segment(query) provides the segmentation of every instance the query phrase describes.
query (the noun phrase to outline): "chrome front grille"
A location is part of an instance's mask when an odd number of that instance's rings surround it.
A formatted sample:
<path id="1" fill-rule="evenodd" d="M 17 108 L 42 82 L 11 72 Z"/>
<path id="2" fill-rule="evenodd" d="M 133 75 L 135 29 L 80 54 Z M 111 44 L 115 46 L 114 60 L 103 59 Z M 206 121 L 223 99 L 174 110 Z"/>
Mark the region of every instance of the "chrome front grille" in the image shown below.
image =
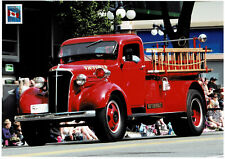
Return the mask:
<path id="1" fill-rule="evenodd" d="M 51 113 L 64 112 L 68 112 L 69 91 L 70 84 L 72 76 L 72 73 L 68 71 L 56 71 L 49 72 L 48 82 L 49 90 L 49 112 Z"/>

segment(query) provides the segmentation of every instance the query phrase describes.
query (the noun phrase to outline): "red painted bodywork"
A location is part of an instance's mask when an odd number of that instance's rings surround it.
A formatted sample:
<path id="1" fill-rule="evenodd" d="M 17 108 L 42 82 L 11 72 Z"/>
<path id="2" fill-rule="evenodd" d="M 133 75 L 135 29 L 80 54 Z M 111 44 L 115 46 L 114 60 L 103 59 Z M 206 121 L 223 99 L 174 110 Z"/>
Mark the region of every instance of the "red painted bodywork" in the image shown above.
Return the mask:
<path id="1" fill-rule="evenodd" d="M 118 57 L 114 60 L 106 60 L 102 59 L 78 61 L 66 64 L 61 63 L 61 64 L 52 68 L 51 70 L 62 69 L 72 72 L 73 76 L 71 80 L 69 94 L 69 101 L 68 108 L 69 112 L 84 110 L 93 110 L 105 107 L 112 93 L 119 93 L 125 102 L 126 103 L 127 115 L 132 115 L 132 108 L 142 108 L 146 109 L 146 113 L 153 114 L 157 113 L 186 112 L 186 104 L 187 94 L 190 87 L 195 80 L 190 80 L 178 79 L 181 77 L 197 75 L 196 71 L 192 73 L 174 73 L 152 74 L 148 74 L 146 70 L 151 70 L 151 61 L 144 61 L 144 50 L 142 40 L 137 35 L 129 34 L 117 34 L 115 35 L 106 35 L 87 37 L 77 38 L 68 40 L 63 43 L 62 46 L 76 43 L 93 42 L 102 39 L 105 41 L 115 41 L 119 44 Z M 41 97 L 36 93 L 37 89 L 31 88 L 24 93 L 21 98 L 20 103 L 22 113 L 30 113 L 29 108 L 31 104 L 47 102 L 47 98 Z M 140 58 L 141 61 L 137 63 L 128 61 L 126 62 L 122 60 L 123 48 L 126 44 L 133 44 L 139 44 Z M 93 66 L 99 66 L 106 67 L 112 73 L 108 78 L 98 79 L 94 74 L 96 67 Z M 74 81 L 76 79 L 77 75 L 82 73 L 88 77 L 85 85 L 75 88 Z M 171 89 L 167 91 L 162 91 L 162 77 L 168 77 Z M 163 107 L 147 109 L 149 104 L 156 104 L 161 103 Z M 154 79 L 151 77 L 159 78 L 159 80 Z"/>
<path id="2" fill-rule="evenodd" d="M 42 92 L 43 91 L 37 88 L 33 87 L 31 88 L 30 88 L 24 92 L 23 93 L 21 96 L 20 101 L 20 113 L 29 113 L 31 112 L 30 107 L 30 105 L 39 104 L 44 104 L 48 103 L 48 98 L 45 96 L 41 95 Z"/>

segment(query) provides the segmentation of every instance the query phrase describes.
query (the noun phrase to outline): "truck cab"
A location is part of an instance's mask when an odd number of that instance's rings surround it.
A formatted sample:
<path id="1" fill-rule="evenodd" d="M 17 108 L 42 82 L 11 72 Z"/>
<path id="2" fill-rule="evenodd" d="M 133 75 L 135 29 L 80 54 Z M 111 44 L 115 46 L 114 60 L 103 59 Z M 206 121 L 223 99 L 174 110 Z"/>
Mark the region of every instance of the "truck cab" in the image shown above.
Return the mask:
<path id="1" fill-rule="evenodd" d="M 76 120 L 77 121 L 85 121 L 86 124 L 92 126 L 98 138 L 102 141 L 114 141 L 122 139 L 125 133 L 127 124 L 147 123 L 152 124 L 160 118 L 167 118 L 173 125 L 175 133 L 180 136 L 195 135 L 200 135 L 204 127 L 204 117 L 206 110 L 206 105 L 203 91 L 197 80 L 199 73 L 211 71 L 206 65 L 206 61 L 204 55 L 211 50 L 198 48 L 186 49 L 151 48 L 144 50 L 143 42 L 137 35 L 131 34 L 116 34 L 114 35 L 102 35 L 69 39 L 62 44 L 59 54 L 60 63 L 49 70 L 48 83 L 48 92 L 46 96 L 40 96 L 39 88 L 31 88 L 22 95 L 20 101 L 20 109 L 21 115 L 15 117 L 15 120 L 22 122 L 24 135 L 29 145 L 41 145 L 45 144 L 49 133 L 49 129 L 52 125 L 60 127 L 60 122 Z M 45 137 L 35 139 L 33 135 Z M 144 51 L 150 52 L 150 56 L 145 55 Z"/>

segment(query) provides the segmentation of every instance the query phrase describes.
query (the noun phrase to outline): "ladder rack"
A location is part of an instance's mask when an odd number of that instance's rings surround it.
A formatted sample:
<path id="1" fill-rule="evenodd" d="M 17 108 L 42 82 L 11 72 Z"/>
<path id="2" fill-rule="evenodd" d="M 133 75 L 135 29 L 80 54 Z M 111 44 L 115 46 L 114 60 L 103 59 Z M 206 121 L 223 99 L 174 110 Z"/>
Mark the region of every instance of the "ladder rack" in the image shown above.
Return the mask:
<path id="1" fill-rule="evenodd" d="M 148 70 L 147 74 L 148 73 L 155 73 L 174 72 L 172 73 L 181 72 L 209 72 L 213 70 L 207 68 L 206 57 L 206 53 L 211 52 L 212 52 L 212 50 L 208 50 L 207 47 L 205 49 L 201 48 L 148 48 L 144 50 L 151 55 L 148 55 L 147 59 L 151 59 L 152 63 L 152 70 Z"/>

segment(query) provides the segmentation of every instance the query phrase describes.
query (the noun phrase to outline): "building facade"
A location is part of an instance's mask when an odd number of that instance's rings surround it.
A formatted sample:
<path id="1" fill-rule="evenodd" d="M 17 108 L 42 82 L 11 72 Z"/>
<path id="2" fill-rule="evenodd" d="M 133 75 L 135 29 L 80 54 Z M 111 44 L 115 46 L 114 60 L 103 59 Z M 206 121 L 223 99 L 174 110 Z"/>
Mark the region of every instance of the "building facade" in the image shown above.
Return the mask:
<path id="1" fill-rule="evenodd" d="M 207 53 L 207 63 L 208 67 L 213 69 L 211 73 L 203 74 L 203 77 L 210 79 L 211 77 L 215 77 L 218 79 L 217 84 L 222 87 L 224 86 L 224 68 L 223 66 L 224 54 L 224 3 L 223 1 L 197 1 L 194 5 L 191 20 L 191 24 L 190 37 L 197 37 L 201 34 L 207 34 L 207 40 L 205 43 L 201 43 L 201 48 L 206 46 L 210 49 L 212 49 L 212 53 Z M 162 41 L 165 37 L 158 34 L 154 36 L 150 33 L 153 28 L 153 24 L 159 25 L 163 24 L 163 19 L 155 19 L 153 20 L 145 20 L 123 21 L 121 28 L 124 30 L 131 30 L 142 38 L 143 42 L 156 41 Z M 171 19 L 171 24 L 175 26 L 178 22 L 178 19 Z M 153 45 L 147 45 L 144 47 L 156 47 Z M 192 41 L 190 41 L 190 46 L 193 46 Z M 172 48 L 172 45 L 167 46 Z"/>
<path id="2" fill-rule="evenodd" d="M 21 1 L 23 2 L 4 1 L 2 4 L 2 20 L 2 70 L 3 78 L 9 78 L 18 79 L 18 77 L 23 77 L 46 76 L 51 65 L 52 60 L 57 56 L 58 48 L 63 41 L 70 37 L 66 30 L 63 30 L 62 24 L 57 20 L 57 2 L 41 1 L 37 2 Z M 223 86 L 223 35 L 224 19 L 223 15 L 224 1 L 197 1 L 194 6 L 192 14 L 190 37 L 197 36 L 202 33 L 206 34 L 208 38 L 206 43 L 202 44 L 203 48 L 205 44 L 214 51 L 207 56 L 208 65 L 214 69 L 214 71 L 203 76 L 209 77 L 214 76 L 218 79 L 218 84 Z M 143 1 L 137 2 L 128 2 L 124 1 L 124 5 L 134 9 L 137 13 L 136 18 L 132 21 L 122 21 L 121 32 L 131 30 L 141 37 L 143 41 L 155 41 L 162 40 L 165 38 L 159 35 L 153 36 L 151 32 L 154 23 L 158 25 L 163 24 L 161 17 L 159 2 L 147 2 Z M 6 16 L 5 4 L 22 4 L 23 8 L 23 24 L 6 24 L 5 16 Z M 182 1 L 178 1 L 176 2 L 172 1 L 168 2 L 169 12 L 172 24 L 176 25 L 182 5 Z"/>

